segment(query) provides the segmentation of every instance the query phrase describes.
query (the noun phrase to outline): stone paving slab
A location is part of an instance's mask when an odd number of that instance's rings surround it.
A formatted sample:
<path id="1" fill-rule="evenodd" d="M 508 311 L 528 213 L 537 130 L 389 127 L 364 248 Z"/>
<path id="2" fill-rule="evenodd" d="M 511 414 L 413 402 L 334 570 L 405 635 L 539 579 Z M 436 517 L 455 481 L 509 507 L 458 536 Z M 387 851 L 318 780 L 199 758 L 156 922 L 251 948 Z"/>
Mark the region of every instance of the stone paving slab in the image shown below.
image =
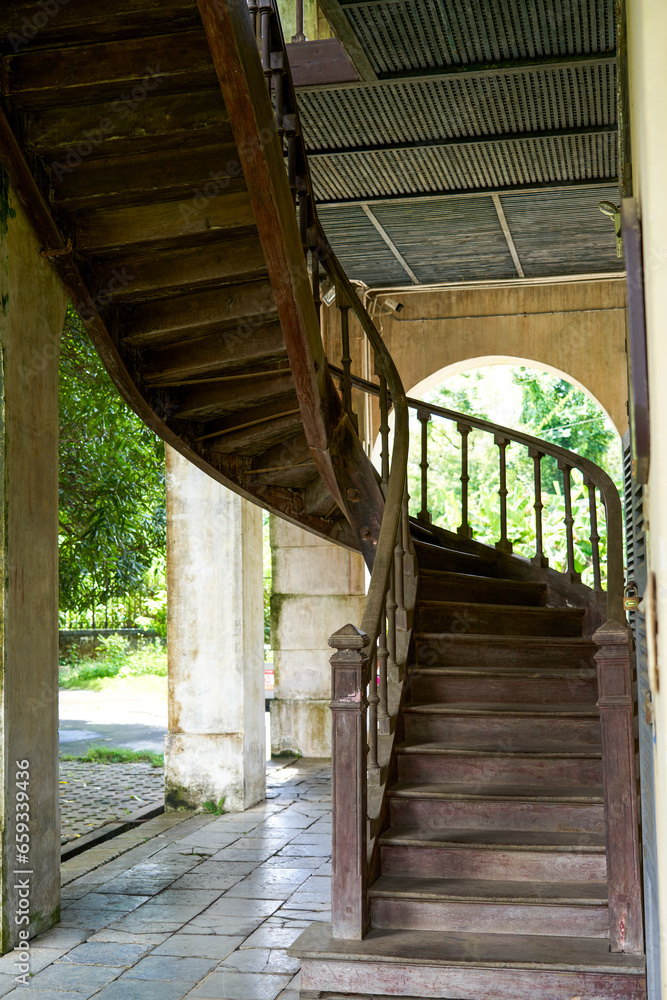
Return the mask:
<path id="1" fill-rule="evenodd" d="M 285 952 L 312 919 L 328 919 L 329 882 L 326 826 L 330 801 L 328 761 L 303 761 L 275 763 L 267 777 L 267 801 L 241 815 L 165 814 L 80 855 L 62 865 L 63 899 L 62 924 L 32 941 L 30 994 L 40 1000 L 299 1000 L 298 963 Z M 14 988 L 10 955 L 0 960 L 0 998 L 25 996 L 25 987 Z M 260 827 L 265 849 L 244 848 L 244 843 L 258 840 Z M 300 849 L 297 854 L 282 854 L 291 844 Z M 302 839 L 312 830 L 312 845 Z M 238 861 L 240 852 L 250 856 Z"/>
<path id="2" fill-rule="evenodd" d="M 65 844 L 115 821 L 122 820 L 139 809 L 164 803 L 164 779 L 163 768 L 155 768 L 147 763 L 112 764 L 60 761 L 60 774 L 61 844 Z"/>

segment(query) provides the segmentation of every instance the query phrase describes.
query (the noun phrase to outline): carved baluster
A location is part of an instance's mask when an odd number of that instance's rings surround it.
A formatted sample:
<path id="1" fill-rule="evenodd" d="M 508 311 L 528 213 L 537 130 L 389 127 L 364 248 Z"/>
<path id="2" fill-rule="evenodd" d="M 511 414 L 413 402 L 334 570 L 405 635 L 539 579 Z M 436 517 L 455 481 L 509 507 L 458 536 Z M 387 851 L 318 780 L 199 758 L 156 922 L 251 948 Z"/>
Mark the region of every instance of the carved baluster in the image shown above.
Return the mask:
<path id="1" fill-rule="evenodd" d="M 397 628 L 407 629 L 407 612 L 405 607 L 404 588 L 404 577 L 405 573 L 404 562 L 405 557 L 403 516 L 401 516 L 398 527 L 397 538 L 394 555 L 394 575 L 395 581 L 396 615 L 395 620 Z"/>
<path id="2" fill-rule="evenodd" d="M 390 723 L 388 709 L 387 687 L 388 667 L 389 662 L 395 664 L 395 603 L 392 611 L 390 605 L 391 597 L 387 594 L 386 615 L 382 614 L 378 652 L 378 734 L 387 735 L 390 731 Z M 394 621 L 389 617 L 391 613 L 394 617 Z"/>
<path id="3" fill-rule="evenodd" d="M 599 648 L 594 657 L 597 663 L 602 751 L 606 830 L 606 850 L 608 877 L 608 901 L 610 928 L 610 952 L 643 953 L 640 867 L 636 789 L 634 717 L 629 638 L 627 630 L 620 622 L 610 620 L 594 633 L 593 639 Z"/>
<path id="4" fill-rule="evenodd" d="M 274 110 L 278 134 L 281 139 L 285 131 L 283 118 L 284 112 L 284 87 L 283 89 L 285 67 L 284 66 L 284 55 L 282 51 L 271 53 L 271 65 L 273 80 L 274 102 Z"/>
<path id="5" fill-rule="evenodd" d="M 468 497 L 468 485 L 469 481 L 468 468 L 468 436 L 472 430 L 471 426 L 464 423 L 457 423 L 457 429 L 461 436 L 461 507 L 462 517 L 461 524 L 457 530 L 459 535 L 468 538 L 472 537 L 472 530 L 469 524 Z"/>
<path id="6" fill-rule="evenodd" d="M 380 423 L 381 445 L 381 486 L 384 497 L 386 496 L 388 480 L 389 480 L 389 438 L 388 405 L 387 384 L 385 376 L 378 369 L 376 361 L 376 373 L 379 377 L 380 385 Z"/>
<path id="7" fill-rule="evenodd" d="M 284 116 L 284 123 L 287 139 L 288 176 L 290 188 L 292 195 L 293 203 L 296 207 L 297 201 L 296 153 L 296 139 L 295 116 L 291 114 Z"/>
<path id="8" fill-rule="evenodd" d="M 507 534 L 507 498 L 508 492 L 507 488 L 506 461 L 506 449 L 509 443 L 509 439 L 500 434 L 494 435 L 494 443 L 499 447 L 499 473 L 500 523 L 500 538 L 496 545 L 499 550 L 508 553 L 512 553 L 512 544 L 509 540 Z"/>
<path id="9" fill-rule="evenodd" d="M 594 588 L 596 592 L 602 592 L 600 561 L 600 551 L 599 547 L 600 537 L 598 530 L 596 487 L 594 483 L 589 479 L 585 479 L 585 485 L 588 491 L 589 497 L 590 533 L 594 578 Z"/>
<path id="10" fill-rule="evenodd" d="M 262 51 L 262 64 L 268 90 L 271 91 L 271 80 L 272 76 L 271 63 L 271 36 L 272 18 L 273 12 L 270 0 L 260 0 L 259 6 L 260 12 Z"/>
<path id="11" fill-rule="evenodd" d="M 421 424 L 421 460 L 420 464 L 421 474 L 421 509 L 417 515 L 419 520 L 427 523 L 431 523 L 431 515 L 428 508 L 428 424 L 431 418 L 430 412 L 423 410 L 417 410 L 417 417 Z"/>
<path id="12" fill-rule="evenodd" d="M 378 755 L 378 705 L 380 700 L 378 692 L 378 671 L 386 670 L 387 651 L 386 642 L 386 635 L 383 617 L 377 648 L 371 651 L 370 665 L 371 665 L 368 693 L 368 772 L 379 770 Z"/>
<path id="13" fill-rule="evenodd" d="M 304 178 L 297 175 L 298 196 L 299 206 L 299 225 L 301 242 L 305 257 L 307 258 L 308 252 L 308 193 Z"/>
<path id="14" fill-rule="evenodd" d="M 395 594 L 395 566 L 392 565 L 386 601 L 387 629 L 388 661 L 388 667 L 394 672 L 396 668 L 396 616 L 397 604 Z M 384 703 L 386 717 L 388 718 L 388 713 L 386 710 L 386 680 L 385 680 Z"/>
<path id="15" fill-rule="evenodd" d="M 340 939 L 362 940 L 367 928 L 367 702 L 365 694 L 368 677 L 368 636 L 349 623 L 329 638 L 329 645 L 337 651 L 331 656 L 332 676 L 332 844 L 332 937 Z"/>
<path id="16" fill-rule="evenodd" d="M 349 415 L 351 419 L 356 419 L 352 411 L 351 382 L 351 368 L 352 360 L 350 355 L 349 334 L 349 305 L 344 302 L 339 306 L 341 321 L 341 331 L 342 351 L 341 364 L 343 371 L 343 404 L 345 412 Z"/>
<path id="17" fill-rule="evenodd" d="M 303 30 L 304 24 L 304 0 L 296 0 L 296 33 L 292 36 L 291 41 L 295 43 L 305 42 L 307 40 Z"/>
<path id="18" fill-rule="evenodd" d="M 582 582 L 580 574 L 576 572 L 574 550 L 574 534 L 573 529 L 574 523 L 574 519 L 572 511 L 571 488 L 571 477 L 572 467 L 568 465 L 566 461 L 559 459 L 558 466 L 563 474 L 563 487 L 564 493 L 565 515 L 564 521 L 566 528 L 567 552 L 567 572 L 571 582 L 576 583 Z"/>
<path id="19" fill-rule="evenodd" d="M 257 39 L 258 36 L 258 26 L 257 22 L 258 6 L 257 0 L 248 0 L 248 9 L 250 14 L 252 26 L 253 33 Z"/>
<path id="20" fill-rule="evenodd" d="M 414 548 L 410 530 L 409 509 L 409 501 L 410 497 L 406 488 L 404 492 L 402 508 L 402 535 L 404 542 L 404 557 L 403 561 L 405 576 L 414 577 L 415 573 L 415 567 Z"/>
<path id="21" fill-rule="evenodd" d="M 541 471 L 541 461 L 544 456 L 544 454 L 533 448 L 529 448 L 528 452 L 534 463 L 534 487 L 535 499 L 534 503 L 535 517 L 535 524 L 536 548 L 535 555 L 531 561 L 536 565 L 545 568 L 548 566 L 548 559 L 544 556 L 543 549 L 543 536 L 542 513 L 544 506 L 542 502 Z"/>
<path id="22" fill-rule="evenodd" d="M 318 321 L 320 323 L 321 304 L 320 287 L 319 255 L 317 245 L 311 248 L 311 264 L 312 284 L 313 298 Z"/>

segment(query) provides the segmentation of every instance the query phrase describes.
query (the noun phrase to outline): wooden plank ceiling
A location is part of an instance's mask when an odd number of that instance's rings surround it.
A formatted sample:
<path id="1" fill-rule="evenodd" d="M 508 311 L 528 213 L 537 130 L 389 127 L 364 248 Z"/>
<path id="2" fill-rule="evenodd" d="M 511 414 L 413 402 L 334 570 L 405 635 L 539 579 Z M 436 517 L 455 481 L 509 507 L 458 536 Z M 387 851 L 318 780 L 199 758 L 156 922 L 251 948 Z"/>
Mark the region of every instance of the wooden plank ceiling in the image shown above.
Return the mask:
<path id="1" fill-rule="evenodd" d="M 375 286 L 621 272 L 623 266 L 616 256 L 613 225 L 596 207 L 601 199 L 617 202 L 616 27 L 615 0 L 467 0 L 319 0 L 355 71 L 356 81 L 324 83 L 321 63 L 316 80 L 298 71 L 300 115 L 308 141 L 310 165 L 327 233 L 349 276 Z"/>

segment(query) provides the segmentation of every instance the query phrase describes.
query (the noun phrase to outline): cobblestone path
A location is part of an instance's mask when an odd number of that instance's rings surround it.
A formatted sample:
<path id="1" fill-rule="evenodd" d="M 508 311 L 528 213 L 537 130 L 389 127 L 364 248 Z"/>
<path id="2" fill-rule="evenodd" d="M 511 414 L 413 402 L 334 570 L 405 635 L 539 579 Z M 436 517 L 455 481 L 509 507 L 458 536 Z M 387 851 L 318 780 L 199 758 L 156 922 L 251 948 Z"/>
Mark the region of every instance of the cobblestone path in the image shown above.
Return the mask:
<path id="1" fill-rule="evenodd" d="M 267 801 L 249 811 L 217 817 L 197 814 L 168 829 L 169 816 L 156 819 L 154 837 L 105 862 L 100 853 L 114 843 L 83 853 L 63 866 L 63 901 L 61 925 L 31 941 L 31 994 L 39 1000 L 299 1000 L 299 962 L 287 955 L 286 950 L 312 920 L 330 920 L 330 868 L 331 846 L 329 761 L 303 760 L 270 770 L 267 779 Z M 12 953 L 0 958 L 0 996 L 18 1000 L 25 995 L 25 987 L 15 986 Z"/>
<path id="2" fill-rule="evenodd" d="M 128 815 L 153 804 L 157 805 L 163 803 L 164 789 L 163 769 L 153 767 L 147 763 L 116 764 L 60 762 L 61 845 L 67 843 L 93 831 L 111 822 L 125 819 Z"/>

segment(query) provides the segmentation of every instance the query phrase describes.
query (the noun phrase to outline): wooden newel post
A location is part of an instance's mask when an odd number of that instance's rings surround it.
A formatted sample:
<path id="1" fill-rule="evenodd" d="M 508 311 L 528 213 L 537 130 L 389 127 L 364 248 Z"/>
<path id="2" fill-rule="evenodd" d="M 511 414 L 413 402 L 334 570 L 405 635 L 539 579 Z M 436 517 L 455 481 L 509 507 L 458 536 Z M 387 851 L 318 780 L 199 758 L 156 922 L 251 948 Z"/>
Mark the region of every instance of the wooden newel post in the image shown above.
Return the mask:
<path id="1" fill-rule="evenodd" d="M 367 717 L 368 652 L 369 637 L 351 623 L 330 636 L 328 642 L 337 651 L 331 656 L 332 678 L 332 817 L 333 821 L 332 842 L 333 853 L 332 896 L 332 938 L 362 940 L 367 930 Z"/>
<path id="2" fill-rule="evenodd" d="M 630 651 L 627 628 L 620 623 L 611 619 L 595 632 L 593 638 L 598 647 L 595 657 L 597 664 L 602 745 L 603 775 L 606 821 L 606 839 L 610 933 L 610 951 L 643 954 L 643 941 L 635 761 L 635 749 Z"/>

